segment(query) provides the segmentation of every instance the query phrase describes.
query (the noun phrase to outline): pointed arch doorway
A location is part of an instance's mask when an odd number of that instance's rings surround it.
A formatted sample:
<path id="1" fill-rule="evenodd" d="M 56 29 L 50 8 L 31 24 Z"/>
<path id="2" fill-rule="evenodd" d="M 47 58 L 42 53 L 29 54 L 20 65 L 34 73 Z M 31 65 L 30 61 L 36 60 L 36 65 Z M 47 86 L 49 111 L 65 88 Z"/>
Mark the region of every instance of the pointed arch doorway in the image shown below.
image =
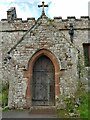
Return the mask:
<path id="1" fill-rule="evenodd" d="M 41 55 L 36 61 L 34 64 L 33 69 L 32 89 L 32 105 L 55 105 L 55 73 L 54 66 L 52 62 L 47 56 L 43 55 Z"/>
<path id="2" fill-rule="evenodd" d="M 54 54 L 50 51 L 46 49 L 40 49 L 42 50 L 37 51 L 31 58 L 28 63 L 28 67 L 26 73 L 25 71 L 25 76 L 28 80 L 27 83 L 26 96 L 27 108 L 31 106 L 38 106 L 45 105 L 43 106 L 49 105 L 56 106 L 58 102 L 58 100 L 60 93 L 60 86 L 59 82 L 60 74 L 60 69 L 59 65 L 60 66 L 58 61 Z"/>

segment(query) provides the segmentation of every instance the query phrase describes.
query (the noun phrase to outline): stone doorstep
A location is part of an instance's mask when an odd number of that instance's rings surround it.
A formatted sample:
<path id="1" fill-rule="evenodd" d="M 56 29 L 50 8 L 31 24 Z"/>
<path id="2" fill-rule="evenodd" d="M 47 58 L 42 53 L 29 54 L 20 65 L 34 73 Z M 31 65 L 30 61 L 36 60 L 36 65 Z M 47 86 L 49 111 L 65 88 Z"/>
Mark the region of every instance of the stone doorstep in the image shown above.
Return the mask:
<path id="1" fill-rule="evenodd" d="M 56 107 L 54 106 L 33 106 L 35 107 L 31 107 L 29 113 L 32 114 L 51 114 L 56 115 Z"/>

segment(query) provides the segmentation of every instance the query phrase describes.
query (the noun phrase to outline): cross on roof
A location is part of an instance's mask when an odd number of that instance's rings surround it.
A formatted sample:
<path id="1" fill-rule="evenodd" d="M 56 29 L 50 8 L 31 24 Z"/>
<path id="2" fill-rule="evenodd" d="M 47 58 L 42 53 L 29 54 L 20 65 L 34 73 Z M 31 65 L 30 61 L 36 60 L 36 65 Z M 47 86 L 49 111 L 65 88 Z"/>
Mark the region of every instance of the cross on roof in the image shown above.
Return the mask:
<path id="1" fill-rule="evenodd" d="M 38 7 L 42 7 L 42 15 L 45 15 L 44 8 L 44 7 L 48 7 L 48 5 L 44 5 L 44 1 L 43 0 L 42 5 L 38 5 Z"/>

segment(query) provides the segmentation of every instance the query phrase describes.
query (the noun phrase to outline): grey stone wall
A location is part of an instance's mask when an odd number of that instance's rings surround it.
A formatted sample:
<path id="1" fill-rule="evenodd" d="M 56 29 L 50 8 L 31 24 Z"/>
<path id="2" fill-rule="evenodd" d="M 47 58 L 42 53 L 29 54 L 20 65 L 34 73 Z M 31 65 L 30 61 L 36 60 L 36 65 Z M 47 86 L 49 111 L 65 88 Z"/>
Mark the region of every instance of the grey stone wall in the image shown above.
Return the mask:
<path id="1" fill-rule="evenodd" d="M 0 31 L 0 91 L 1 93 L 1 88 L 2 86 L 1 87 L 2 83 L 2 46 L 1 42 L 2 38 L 2 33 Z M 2 28 L 2 24 L 0 24 L 0 28 Z"/>
<path id="2" fill-rule="evenodd" d="M 9 81 L 9 95 L 8 104 L 10 108 L 22 108 L 26 107 L 26 99 L 25 99 L 27 84 L 27 78 L 24 78 L 24 69 L 27 69 L 28 62 L 30 59 L 38 50 L 43 49 L 47 49 L 53 53 L 56 57 L 60 65 L 60 70 L 63 71 L 61 76 L 60 77 L 60 89 L 61 95 L 68 96 L 66 95 L 71 95 L 75 93 L 77 89 L 79 76 L 78 73 L 78 67 L 77 69 L 78 63 L 78 53 L 80 50 L 81 57 L 83 54 L 83 48 L 82 44 L 88 42 L 88 26 L 89 18 L 87 17 L 82 17 L 79 19 L 77 19 L 73 17 L 68 17 L 65 21 L 61 18 L 55 18 L 52 20 L 48 18 L 45 16 L 41 17 L 37 21 L 33 18 L 27 19 L 27 21 L 23 21 L 20 19 L 16 19 L 12 22 L 9 22 L 5 19 L 0 22 L 0 27 L 1 41 L 2 46 L 0 46 L 0 52 L 2 55 L 2 60 L 0 60 L 0 63 L 2 63 L 3 67 L 0 67 L 2 72 L 3 77 L 3 81 Z M 74 32 L 74 37 L 73 39 L 74 43 L 71 43 L 70 39 L 69 30 L 69 23 L 73 23 L 75 29 Z M 22 41 L 11 51 L 10 55 L 11 59 L 7 61 L 5 65 L 4 63 L 4 59 L 8 57 L 8 56 L 7 52 L 20 41 L 21 39 Z M 82 57 L 82 59 L 83 61 L 83 57 Z"/>

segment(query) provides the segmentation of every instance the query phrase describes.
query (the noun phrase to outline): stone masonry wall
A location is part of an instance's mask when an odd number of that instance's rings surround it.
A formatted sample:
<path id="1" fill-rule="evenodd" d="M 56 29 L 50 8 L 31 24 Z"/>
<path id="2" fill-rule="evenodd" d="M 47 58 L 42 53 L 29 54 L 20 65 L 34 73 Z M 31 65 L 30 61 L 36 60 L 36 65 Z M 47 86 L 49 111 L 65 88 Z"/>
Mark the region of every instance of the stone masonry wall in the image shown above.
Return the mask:
<path id="1" fill-rule="evenodd" d="M 88 26 L 89 18 L 87 17 L 82 17 L 78 20 L 73 17 L 68 17 L 67 21 L 62 19 L 63 18 L 55 18 L 52 20 L 45 16 L 43 17 L 38 19 L 37 21 L 33 18 L 28 19 L 27 21 L 23 21 L 20 19 L 16 19 L 12 22 L 8 22 L 7 20 L 2 20 L 0 23 L 0 31 L 2 38 L 2 55 L 3 63 L 2 61 L 3 66 L 2 67 L 3 81 L 9 81 L 9 98 L 8 103 L 9 107 L 14 108 L 12 107 L 18 108 L 22 108 L 26 107 L 26 96 L 27 82 L 27 78 L 24 77 L 24 70 L 27 70 L 28 63 L 30 59 L 38 50 L 42 49 L 46 49 L 52 52 L 56 57 L 60 65 L 60 74 L 61 72 L 60 79 L 60 94 L 63 95 L 70 95 L 75 93 L 77 89 L 78 81 L 78 73 L 77 69 L 78 61 L 78 54 L 79 50 L 82 56 L 83 54 L 83 48 L 82 44 L 88 42 Z M 73 23 L 75 29 L 74 32 L 74 40 L 73 38 L 74 43 L 71 43 L 70 39 L 70 35 L 68 34 L 69 28 L 69 23 Z M 7 52 L 19 41 L 23 36 L 23 40 L 16 47 L 16 48 L 11 51 L 10 55 L 11 59 L 7 61 L 6 65 L 5 63 L 4 65 L 4 58 L 8 56 Z M 32 27 L 35 23 L 36 25 L 32 28 Z M 30 32 L 31 27 L 32 29 Z M 29 30 L 28 32 L 26 31 Z"/>

